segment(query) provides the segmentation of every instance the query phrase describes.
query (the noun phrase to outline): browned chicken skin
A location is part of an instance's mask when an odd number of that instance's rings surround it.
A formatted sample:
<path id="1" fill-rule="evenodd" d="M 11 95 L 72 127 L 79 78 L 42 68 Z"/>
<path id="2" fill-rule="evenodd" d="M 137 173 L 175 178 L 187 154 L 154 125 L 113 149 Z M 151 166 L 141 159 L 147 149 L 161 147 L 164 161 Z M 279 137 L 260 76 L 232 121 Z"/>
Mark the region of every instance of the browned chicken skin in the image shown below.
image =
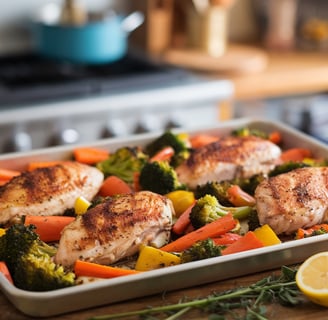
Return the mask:
<path id="1" fill-rule="evenodd" d="M 167 243 L 170 237 L 170 232 L 172 225 L 173 206 L 170 200 L 163 196 L 147 191 L 142 191 L 136 193 L 126 194 L 111 198 L 105 202 L 87 211 L 84 215 L 80 216 L 63 230 L 55 260 L 56 262 L 65 266 L 72 266 L 77 259 L 80 259 L 102 264 L 109 264 L 137 253 L 141 244 L 150 244 L 154 246 L 159 247 Z"/>
<path id="2" fill-rule="evenodd" d="M 257 188 L 255 192 L 256 203 L 259 219 L 261 224 L 269 224 L 277 234 L 290 234 L 294 232 L 299 228 L 303 228 L 310 227 L 316 224 L 328 221 L 328 167 L 309 167 L 297 169 L 287 173 L 276 176 L 262 182 Z"/>
<path id="3" fill-rule="evenodd" d="M 62 215 L 66 209 L 73 208 L 76 198 L 83 195 L 86 199 L 91 200 L 97 193 L 103 181 L 103 173 L 93 167 L 76 162 L 67 161 L 63 164 L 49 167 L 36 169 L 32 171 L 22 173 L 20 176 L 15 177 L 9 182 L 0 188 L 0 224 L 4 224 L 19 216 L 28 215 Z"/>
<path id="4" fill-rule="evenodd" d="M 244 137 L 240 137 L 228 136 L 209 144 L 195 150 L 185 162 L 176 169 L 180 182 L 187 184 L 189 188 L 194 188 L 198 185 L 204 184 L 210 181 L 216 181 L 229 180 L 238 177 L 249 177 L 258 173 L 266 173 L 274 167 L 275 161 L 279 158 L 281 151 L 279 147 L 267 140 L 252 136 Z"/>

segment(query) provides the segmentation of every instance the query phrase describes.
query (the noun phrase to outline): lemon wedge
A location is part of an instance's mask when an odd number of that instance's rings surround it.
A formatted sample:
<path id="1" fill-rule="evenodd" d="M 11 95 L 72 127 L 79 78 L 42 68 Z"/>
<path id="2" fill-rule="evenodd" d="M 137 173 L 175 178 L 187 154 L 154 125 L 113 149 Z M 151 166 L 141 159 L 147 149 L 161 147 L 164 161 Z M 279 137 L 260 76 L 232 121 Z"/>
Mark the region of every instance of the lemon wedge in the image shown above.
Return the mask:
<path id="1" fill-rule="evenodd" d="M 320 252 L 310 257 L 302 263 L 296 274 L 296 283 L 299 288 L 308 299 L 317 304 L 328 307 L 328 252 Z"/>

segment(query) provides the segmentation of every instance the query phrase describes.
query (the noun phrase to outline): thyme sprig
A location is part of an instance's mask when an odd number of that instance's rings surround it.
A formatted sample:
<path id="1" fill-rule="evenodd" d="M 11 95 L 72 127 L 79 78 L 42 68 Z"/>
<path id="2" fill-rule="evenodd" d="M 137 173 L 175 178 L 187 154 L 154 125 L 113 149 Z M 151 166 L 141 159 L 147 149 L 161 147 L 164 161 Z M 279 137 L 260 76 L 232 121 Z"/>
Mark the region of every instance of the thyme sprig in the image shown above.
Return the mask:
<path id="1" fill-rule="evenodd" d="M 303 297 L 296 284 L 295 280 L 296 270 L 283 266 L 281 270 L 280 276 L 270 275 L 247 287 L 241 287 L 221 292 L 215 292 L 204 298 L 196 299 L 188 301 L 181 301 L 178 303 L 132 311 L 120 313 L 92 317 L 88 320 L 104 320 L 124 318 L 135 316 L 139 316 L 143 319 L 154 320 L 158 319 L 173 320 L 179 319 L 183 315 L 193 309 L 200 309 L 204 312 L 209 313 L 209 320 L 218 320 L 225 319 L 223 315 L 234 312 L 232 310 L 244 310 L 244 315 L 243 319 L 251 320 L 255 319 L 260 320 L 266 320 L 265 314 L 267 313 L 265 305 L 274 302 L 287 306 L 295 306 L 303 301 Z M 162 316 L 160 319 L 153 316 Z"/>

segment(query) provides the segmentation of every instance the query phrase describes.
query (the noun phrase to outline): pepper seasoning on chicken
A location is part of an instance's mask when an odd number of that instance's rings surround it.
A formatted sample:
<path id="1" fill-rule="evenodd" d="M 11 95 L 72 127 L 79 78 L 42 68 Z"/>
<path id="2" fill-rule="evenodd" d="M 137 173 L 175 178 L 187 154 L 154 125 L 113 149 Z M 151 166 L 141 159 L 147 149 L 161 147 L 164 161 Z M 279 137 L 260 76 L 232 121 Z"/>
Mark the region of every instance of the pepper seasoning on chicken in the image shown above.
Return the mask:
<path id="1" fill-rule="evenodd" d="M 274 168 L 275 163 L 279 158 L 281 154 L 281 149 L 276 145 L 268 140 L 254 136 L 236 137 L 238 136 L 227 136 L 205 146 L 195 149 L 187 160 L 183 164 L 176 168 L 176 170 L 180 182 L 185 184 L 190 188 L 194 189 L 199 185 L 205 184 L 209 181 L 217 181 L 230 180 L 239 177 L 244 177 L 246 178 L 259 173 L 267 173 Z"/>
<path id="2" fill-rule="evenodd" d="M 137 253 L 141 244 L 152 245 L 156 247 L 160 247 L 168 242 L 170 238 L 170 232 L 172 225 L 172 218 L 174 211 L 171 200 L 158 194 L 147 191 L 142 191 L 134 193 L 126 194 L 110 198 L 104 202 L 88 210 L 85 214 L 80 216 L 63 230 L 55 258 L 55 262 L 66 267 L 71 267 L 77 259 L 79 259 L 101 264 L 110 264 Z"/>

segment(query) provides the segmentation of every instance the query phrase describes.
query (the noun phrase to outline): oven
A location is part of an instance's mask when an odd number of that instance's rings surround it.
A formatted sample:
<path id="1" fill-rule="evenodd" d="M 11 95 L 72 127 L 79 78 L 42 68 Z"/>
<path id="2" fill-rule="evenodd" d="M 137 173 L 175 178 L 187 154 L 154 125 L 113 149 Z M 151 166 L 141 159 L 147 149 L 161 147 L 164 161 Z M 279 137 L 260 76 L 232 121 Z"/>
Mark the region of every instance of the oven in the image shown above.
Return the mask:
<path id="1" fill-rule="evenodd" d="M 66 144 L 85 144 L 102 138 L 119 137 L 147 132 L 162 131 L 174 127 L 189 128 L 210 125 L 219 121 L 219 102 L 228 99 L 233 95 L 233 84 L 225 79 L 212 80 L 195 75 L 185 70 L 161 63 L 140 53 L 130 51 L 121 59 L 113 63 L 98 65 L 82 65 L 46 59 L 32 53 L 26 53 L 0 56 L 0 153 L 17 152 Z"/>

